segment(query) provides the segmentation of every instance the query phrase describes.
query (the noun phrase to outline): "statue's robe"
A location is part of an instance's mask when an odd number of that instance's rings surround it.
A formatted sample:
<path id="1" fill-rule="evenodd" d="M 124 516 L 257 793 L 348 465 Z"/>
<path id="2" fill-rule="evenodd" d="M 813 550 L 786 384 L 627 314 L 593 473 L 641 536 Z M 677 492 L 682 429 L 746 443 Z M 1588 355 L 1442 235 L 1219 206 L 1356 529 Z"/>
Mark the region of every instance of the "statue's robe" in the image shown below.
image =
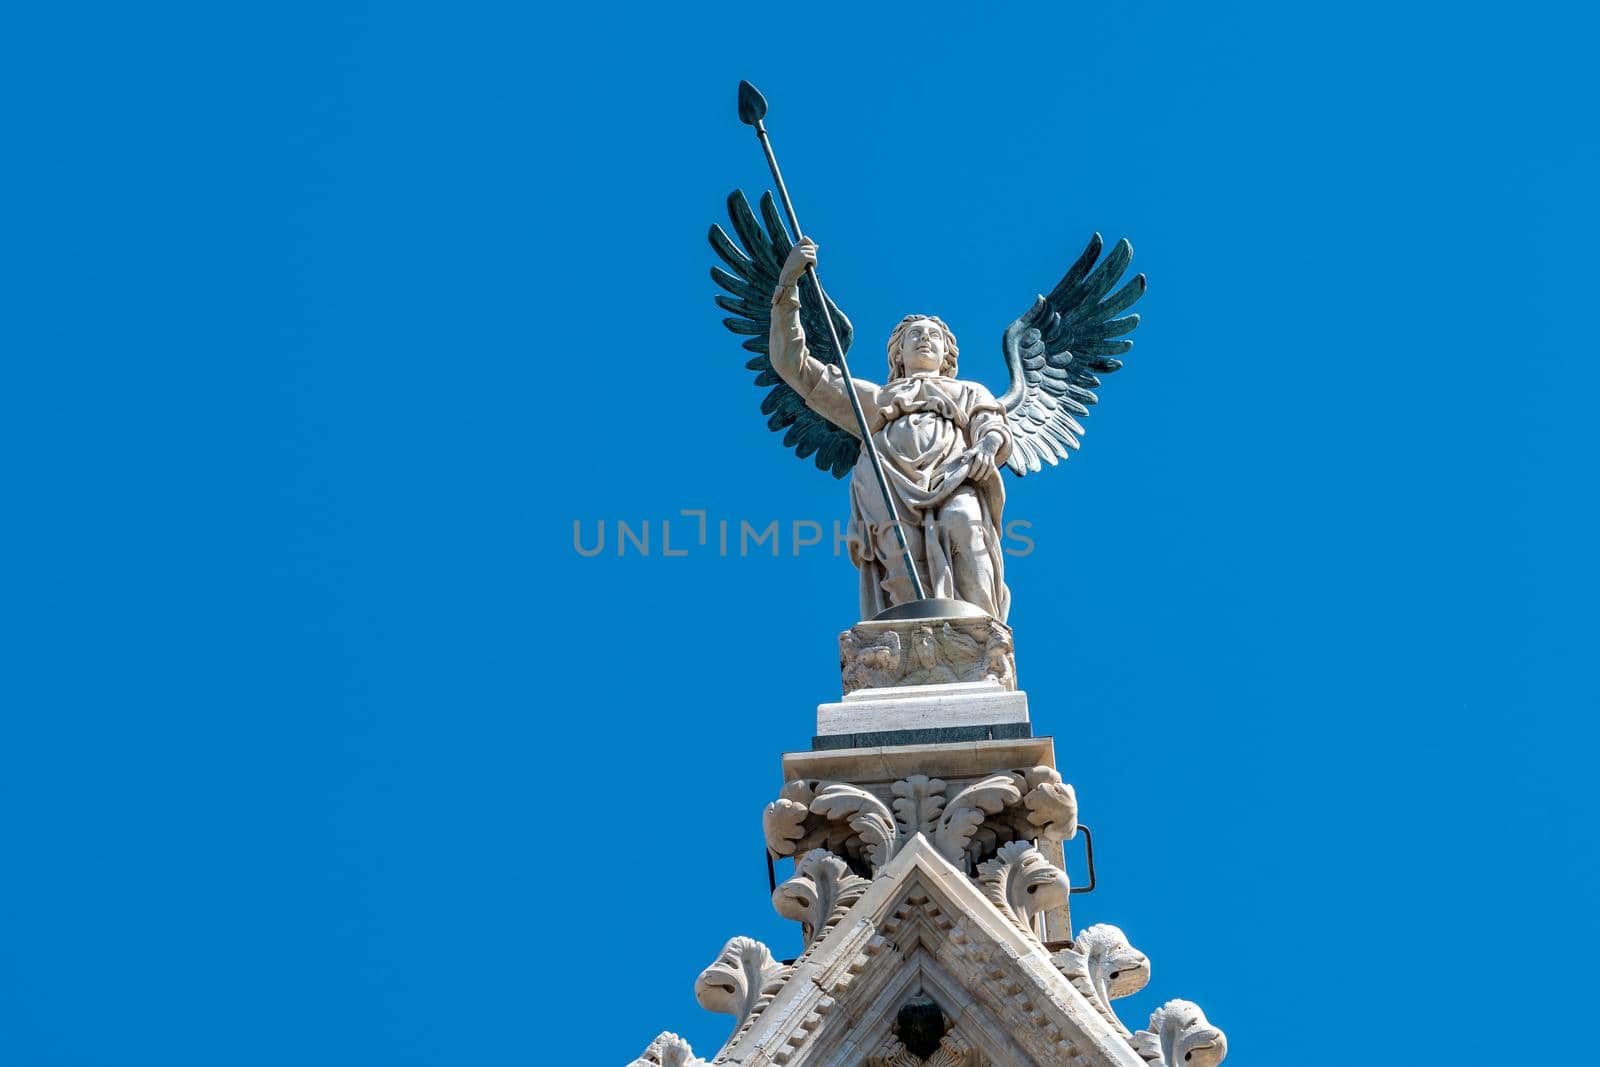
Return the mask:
<path id="1" fill-rule="evenodd" d="M 927 596 L 963 599 L 1004 622 L 1009 610 L 1009 592 L 1004 582 L 1001 540 L 1004 489 L 998 469 L 1010 453 L 1012 438 L 1002 406 L 982 384 L 939 376 L 899 378 L 882 386 L 860 379 L 852 379 Z M 862 618 L 915 598 L 881 493 L 864 448 L 851 477 L 852 518 L 848 542 L 851 559 L 860 570 Z M 861 436 L 839 369 L 810 355 L 805 342 L 797 293 L 793 287 L 775 293 L 769 351 L 772 366 L 815 412 L 857 437 Z M 974 481 L 964 454 L 988 433 L 1001 436 L 994 473 Z"/>

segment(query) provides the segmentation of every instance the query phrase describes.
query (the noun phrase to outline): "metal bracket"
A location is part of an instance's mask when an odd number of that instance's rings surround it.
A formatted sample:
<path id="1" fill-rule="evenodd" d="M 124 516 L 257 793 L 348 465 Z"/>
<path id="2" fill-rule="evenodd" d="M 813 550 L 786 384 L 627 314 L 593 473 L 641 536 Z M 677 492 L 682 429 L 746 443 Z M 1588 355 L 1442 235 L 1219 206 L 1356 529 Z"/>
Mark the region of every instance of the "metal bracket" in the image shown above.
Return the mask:
<path id="1" fill-rule="evenodd" d="M 1071 886 L 1069 890 L 1070 894 L 1088 893 L 1093 891 L 1096 885 L 1096 873 L 1092 840 L 1092 834 L 1088 826 L 1080 823 L 1078 828 L 1084 837 L 1089 880 L 1086 886 Z"/>

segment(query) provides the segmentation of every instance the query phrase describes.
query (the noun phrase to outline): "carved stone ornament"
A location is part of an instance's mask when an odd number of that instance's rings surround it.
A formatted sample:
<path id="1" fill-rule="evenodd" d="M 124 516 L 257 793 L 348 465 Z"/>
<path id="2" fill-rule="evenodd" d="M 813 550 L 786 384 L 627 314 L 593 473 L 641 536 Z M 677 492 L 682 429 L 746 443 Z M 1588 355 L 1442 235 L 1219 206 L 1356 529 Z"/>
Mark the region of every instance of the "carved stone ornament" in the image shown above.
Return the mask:
<path id="1" fill-rule="evenodd" d="M 1076 835 L 1077 807 L 1074 790 L 1049 766 L 987 776 L 947 796 L 949 786 L 944 780 L 916 774 L 891 784 L 888 804 L 869 790 L 843 782 L 791 781 L 765 810 L 763 824 L 768 847 L 775 855 L 790 855 L 821 847 L 844 858 L 854 869 L 876 875 L 916 834 L 923 833 L 951 863 L 975 865 L 1007 842 L 1040 838 L 1058 842 Z"/>
<path id="2" fill-rule="evenodd" d="M 651 1043 L 628 1067 L 708 1067 L 708 1061 L 695 1056 L 689 1043 L 674 1033 L 662 1032 Z"/>
<path id="3" fill-rule="evenodd" d="M 837 922 L 866 889 L 868 880 L 852 873 L 842 859 L 823 849 L 814 849 L 797 859 L 794 874 L 777 887 L 773 895 L 774 908 L 781 916 L 801 923 L 804 946 L 809 947 L 820 934 Z"/>
<path id="4" fill-rule="evenodd" d="M 867 1058 L 866 1067 L 982 1067 L 983 1060 L 977 1051 L 953 1030 L 944 1035 L 938 1047 L 925 1058 L 920 1058 L 912 1052 L 896 1037 L 890 1036 L 874 1055 Z"/>
<path id="5" fill-rule="evenodd" d="M 735 1019 L 734 1032 L 738 1032 L 752 1017 L 764 996 L 769 999 L 787 976 L 788 969 L 776 961 L 765 944 L 748 937 L 736 936 L 727 942 L 714 962 L 702 971 L 694 984 L 697 1002 L 706 1010 L 733 1015 Z"/>
<path id="6" fill-rule="evenodd" d="M 1052 962 L 1109 1022 L 1125 1035 L 1130 1034 L 1112 1008 L 1111 1001 L 1137 992 L 1145 987 L 1150 977 L 1149 961 L 1145 954 L 1132 947 L 1122 929 L 1110 924 L 1097 924 L 1080 931 L 1070 947 L 1053 954 Z"/>
<path id="7" fill-rule="evenodd" d="M 1226 1057 L 1227 1045 L 1225 1033 L 1210 1024 L 1198 1006 L 1186 1000 L 1173 999 L 1152 1012 L 1148 1028 L 1132 1035 L 1133 1046 L 1147 1063 L 1164 1067 L 1215 1067 Z"/>
<path id="8" fill-rule="evenodd" d="M 1016 674 L 1012 633 L 1007 626 L 990 618 L 923 621 L 864 622 L 840 634 L 841 678 L 844 694 L 862 689 L 993 680 L 1007 690 L 1016 690 Z"/>
<path id="9" fill-rule="evenodd" d="M 978 870 L 978 881 L 988 899 L 1020 929 L 1032 935 L 1034 917 L 1042 911 L 1067 905 L 1070 886 L 1067 875 L 1051 863 L 1031 844 L 1025 841 L 1015 841 L 1000 847 L 994 858 L 982 864 Z"/>

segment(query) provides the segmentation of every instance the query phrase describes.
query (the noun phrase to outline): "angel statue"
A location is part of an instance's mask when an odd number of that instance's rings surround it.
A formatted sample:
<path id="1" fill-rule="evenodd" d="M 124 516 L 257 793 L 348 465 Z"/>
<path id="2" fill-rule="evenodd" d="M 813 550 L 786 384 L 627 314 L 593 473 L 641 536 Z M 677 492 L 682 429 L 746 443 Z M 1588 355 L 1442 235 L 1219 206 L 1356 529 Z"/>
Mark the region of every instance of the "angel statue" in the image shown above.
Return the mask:
<path id="1" fill-rule="evenodd" d="M 1010 609 L 1001 546 L 1004 493 L 1001 465 L 1020 476 L 1057 463 L 1077 448 L 1100 375 L 1116 371 L 1133 342 L 1116 339 L 1136 328 L 1138 315 L 1125 313 L 1146 289 L 1142 273 L 1116 288 L 1131 261 L 1131 245 L 1121 239 L 1104 258 L 1098 233 L 1057 285 L 1005 329 L 1001 344 L 1012 382 L 999 399 L 978 382 L 957 379 L 958 345 L 949 327 L 935 315 L 908 315 L 894 328 L 887 345 L 888 379 L 884 385 L 854 377 L 846 384 L 832 334 L 847 354 L 853 333 L 849 321 L 815 284 L 816 244 L 806 237 L 792 241 L 770 193 L 762 198 L 760 222 L 741 191 L 728 199 L 729 216 L 742 250 L 719 225 L 711 228 L 710 242 L 729 270 L 713 267 L 712 277 L 729 295 L 716 297 L 730 331 L 745 335 L 757 386 L 771 387 L 761 405 L 772 431 L 785 430 L 784 444 L 839 478 L 851 474 L 850 558 L 860 571 L 861 618 L 871 618 L 917 598 L 907 565 L 914 565 L 927 596 L 964 601 L 1003 623 Z M 861 445 L 863 421 L 884 477 L 880 484 Z M 858 422 L 847 389 L 853 390 L 862 416 Z M 895 535 L 893 517 L 898 516 L 905 552 Z"/>

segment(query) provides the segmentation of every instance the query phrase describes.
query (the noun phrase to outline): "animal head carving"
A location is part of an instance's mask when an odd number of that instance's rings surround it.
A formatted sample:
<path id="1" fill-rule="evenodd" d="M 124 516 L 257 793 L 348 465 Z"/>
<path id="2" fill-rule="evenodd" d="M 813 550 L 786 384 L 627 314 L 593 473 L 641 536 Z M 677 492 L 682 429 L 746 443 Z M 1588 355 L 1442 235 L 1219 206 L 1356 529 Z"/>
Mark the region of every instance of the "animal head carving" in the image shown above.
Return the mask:
<path id="1" fill-rule="evenodd" d="M 1032 920 L 1039 912 L 1066 905 L 1071 886 L 1066 874 L 1052 864 L 1028 841 L 1015 841 L 1002 846 L 993 858 L 979 866 L 979 881 L 987 897 L 1025 931 L 1032 931 Z"/>
<path id="2" fill-rule="evenodd" d="M 1101 992 L 1106 1001 L 1130 995 L 1144 988 L 1150 976 L 1149 961 L 1145 954 L 1133 947 L 1122 929 L 1110 924 L 1096 924 L 1080 932 L 1072 947 L 1085 957 L 1085 970 L 1095 989 Z"/>
<path id="3" fill-rule="evenodd" d="M 1147 1062 L 1165 1067 L 1215 1067 L 1225 1058 L 1227 1050 L 1226 1038 L 1221 1030 L 1211 1025 L 1199 1007 L 1192 1002 L 1176 999 L 1167 1002 L 1151 1014 L 1149 1028 L 1134 1035 L 1133 1046 Z"/>
<path id="4" fill-rule="evenodd" d="M 675 1033 L 664 1032 L 657 1036 L 638 1058 L 627 1067 L 705 1067 L 706 1061 L 694 1056 L 690 1044 Z"/>
<path id="5" fill-rule="evenodd" d="M 773 895 L 773 905 L 781 916 L 801 923 L 804 942 L 808 948 L 830 922 L 850 906 L 868 886 L 868 881 L 852 873 L 844 861 L 823 849 L 815 849 L 796 860 L 794 875 L 777 887 Z"/>
<path id="6" fill-rule="evenodd" d="M 1149 977 L 1149 960 L 1143 953 L 1132 947 L 1122 929 L 1108 924 L 1097 924 L 1079 932 L 1071 946 L 1052 955 L 1052 962 L 1080 993 L 1125 1037 L 1129 1032 L 1111 1006 L 1111 1000 L 1136 992 L 1144 987 Z"/>
<path id="7" fill-rule="evenodd" d="M 695 984 L 696 1000 L 706 1010 L 734 1015 L 736 1019 L 735 1031 L 748 1020 L 765 985 L 783 976 L 785 968 L 776 962 L 765 944 L 750 938 L 738 935 L 727 942 L 716 960 L 699 975 Z"/>

